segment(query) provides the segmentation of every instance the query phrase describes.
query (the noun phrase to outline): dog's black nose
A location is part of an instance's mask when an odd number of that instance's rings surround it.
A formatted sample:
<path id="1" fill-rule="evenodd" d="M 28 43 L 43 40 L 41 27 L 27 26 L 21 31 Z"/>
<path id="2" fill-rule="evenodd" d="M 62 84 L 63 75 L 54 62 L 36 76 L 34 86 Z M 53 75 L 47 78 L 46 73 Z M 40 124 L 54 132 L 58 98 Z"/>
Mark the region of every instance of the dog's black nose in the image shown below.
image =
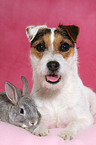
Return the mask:
<path id="1" fill-rule="evenodd" d="M 58 70 L 60 66 L 58 62 L 56 61 L 51 61 L 47 63 L 47 66 L 50 71 L 54 71 L 53 72 Z"/>

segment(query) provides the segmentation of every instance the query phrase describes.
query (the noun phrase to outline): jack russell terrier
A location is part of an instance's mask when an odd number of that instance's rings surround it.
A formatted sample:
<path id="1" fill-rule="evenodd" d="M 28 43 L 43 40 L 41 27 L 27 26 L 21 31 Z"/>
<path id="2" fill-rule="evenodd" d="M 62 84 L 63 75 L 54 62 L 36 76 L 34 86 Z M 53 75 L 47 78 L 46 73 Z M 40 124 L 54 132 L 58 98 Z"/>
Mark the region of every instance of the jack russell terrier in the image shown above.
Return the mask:
<path id="1" fill-rule="evenodd" d="M 78 60 L 78 51 L 76 45 L 76 40 L 79 33 L 79 27 L 78 27 L 74 25 L 60 25 L 56 28 L 49 28 L 45 25 L 39 25 L 37 26 L 28 26 L 26 29 L 26 33 L 30 43 L 31 43 L 30 57 L 32 66 L 33 68 L 33 78 L 34 82 L 32 92 L 31 94 L 34 99 L 38 109 L 42 116 L 41 121 L 37 128 L 34 130 L 33 134 L 40 136 L 43 136 L 48 135 L 48 129 L 53 128 L 65 128 L 57 135 L 59 136 L 65 140 L 68 139 L 70 140 L 74 138 L 79 130 L 83 129 L 93 124 L 94 120 L 93 116 L 96 112 L 96 94 L 90 89 L 83 85 L 83 84 L 78 74 L 78 66 L 77 68 Z"/>

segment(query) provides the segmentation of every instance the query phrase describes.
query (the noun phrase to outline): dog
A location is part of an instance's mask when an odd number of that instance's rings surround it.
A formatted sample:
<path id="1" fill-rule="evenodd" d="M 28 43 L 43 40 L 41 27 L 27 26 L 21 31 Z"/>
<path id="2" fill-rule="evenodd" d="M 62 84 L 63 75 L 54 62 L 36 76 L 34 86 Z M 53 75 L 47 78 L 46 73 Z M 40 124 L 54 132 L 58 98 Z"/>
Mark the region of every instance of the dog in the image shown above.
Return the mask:
<path id="1" fill-rule="evenodd" d="M 84 86 L 82 81 L 79 76 L 78 71 L 78 50 L 76 46 L 76 41 L 79 34 L 79 27 L 74 25 L 60 25 L 56 28 L 49 28 L 45 25 L 39 25 L 35 26 L 28 26 L 26 29 L 26 34 L 28 38 L 31 45 L 30 56 L 31 64 L 33 68 L 33 80 L 34 82 L 31 94 L 32 98 L 34 98 L 36 104 L 38 109 L 42 116 L 41 121 L 37 128 L 34 130 L 33 134 L 37 135 L 38 136 L 44 136 L 48 135 L 50 127 L 51 128 L 63 128 L 61 132 L 57 135 L 60 137 L 64 139 L 65 140 L 70 140 L 76 137 L 77 132 L 82 129 L 86 128 L 94 123 L 94 119 L 93 116 L 96 112 L 96 95 L 91 89 Z"/>

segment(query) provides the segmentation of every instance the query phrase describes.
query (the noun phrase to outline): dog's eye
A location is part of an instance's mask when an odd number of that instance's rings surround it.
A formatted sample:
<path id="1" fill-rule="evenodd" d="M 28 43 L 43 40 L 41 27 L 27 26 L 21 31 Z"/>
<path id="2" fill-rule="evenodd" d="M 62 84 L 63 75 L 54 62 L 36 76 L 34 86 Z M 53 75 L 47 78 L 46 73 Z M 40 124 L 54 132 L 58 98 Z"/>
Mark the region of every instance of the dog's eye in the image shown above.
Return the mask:
<path id="1" fill-rule="evenodd" d="M 65 52 L 69 50 L 70 46 L 68 43 L 64 42 L 65 43 L 62 43 L 59 49 L 60 51 Z"/>
<path id="2" fill-rule="evenodd" d="M 45 43 L 40 43 L 35 46 L 36 50 L 40 52 L 44 52 L 46 48 L 44 44 Z"/>

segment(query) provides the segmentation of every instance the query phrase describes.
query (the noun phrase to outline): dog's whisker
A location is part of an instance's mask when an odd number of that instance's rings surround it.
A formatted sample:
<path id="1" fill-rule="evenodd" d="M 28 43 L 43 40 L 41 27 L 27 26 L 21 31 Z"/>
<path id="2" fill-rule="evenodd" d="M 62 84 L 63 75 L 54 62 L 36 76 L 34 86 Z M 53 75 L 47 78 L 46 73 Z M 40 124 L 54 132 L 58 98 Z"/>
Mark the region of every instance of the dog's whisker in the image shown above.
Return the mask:
<path id="1" fill-rule="evenodd" d="M 43 116 L 47 116 L 49 114 L 44 114 L 46 115 L 41 115 Z"/>
<path id="2" fill-rule="evenodd" d="M 32 95 L 32 96 L 41 90 L 41 88 L 39 88 L 39 89 L 35 91 Z"/>

